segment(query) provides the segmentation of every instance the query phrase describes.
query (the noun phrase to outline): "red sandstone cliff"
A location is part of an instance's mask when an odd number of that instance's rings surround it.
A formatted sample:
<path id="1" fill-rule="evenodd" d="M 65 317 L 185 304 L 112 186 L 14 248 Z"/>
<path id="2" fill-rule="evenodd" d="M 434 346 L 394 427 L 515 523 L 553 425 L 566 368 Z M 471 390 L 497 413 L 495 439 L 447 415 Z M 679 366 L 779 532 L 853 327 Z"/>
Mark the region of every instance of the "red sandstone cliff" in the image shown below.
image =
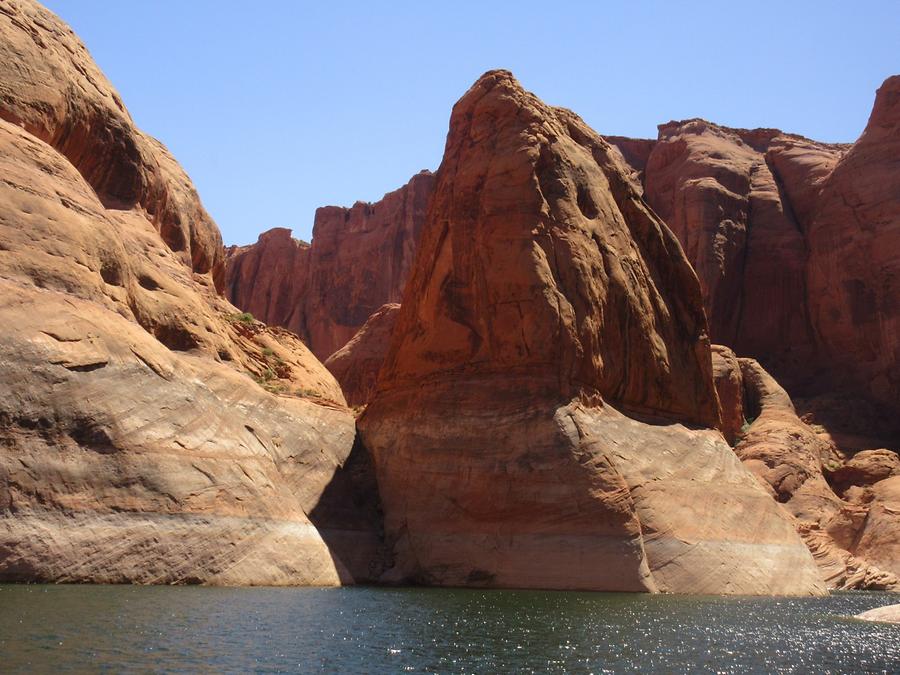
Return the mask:
<path id="1" fill-rule="evenodd" d="M 73 32 L 48 11 L 31 1 L 0 3 L 0 324 L 0 579 L 28 581 L 245 584 L 337 584 L 368 575 L 377 544 L 375 507 L 353 509 L 355 485 L 345 468 L 361 464 L 353 455 L 354 420 L 334 379 L 292 333 L 239 318 L 237 309 L 219 296 L 212 280 L 222 261 L 221 237 L 185 174 L 160 143 L 137 131 L 120 99 Z"/>
<path id="2" fill-rule="evenodd" d="M 727 358 L 730 351 L 720 348 L 716 382 L 728 383 L 726 396 L 719 388 L 725 418 L 741 418 L 745 414 L 750 421 L 740 434 L 734 452 L 797 520 L 799 531 L 810 549 L 830 588 L 900 589 L 900 557 L 897 544 L 900 539 L 900 496 L 895 488 L 900 477 L 900 456 L 886 449 L 864 451 L 847 460 L 821 426 L 809 424 L 799 417 L 788 394 L 755 360 Z"/>
<path id="3" fill-rule="evenodd" d="M 384 305 L 371 316 L 353 338 L 328 358 L 324 364 L 338 381 L 349 405 L 354 406 L 366 405 L 374 393 L 381 367 L 388 350 L 400 305 L 394 303 Z"/>
<path id="4" fill-rule="evenodd" d="M 323 360 L 348 342 L 382 304 L 399 302 L 413 261 L 434 179 L 430 172 L 423 171 L 412 178 L 408 184 L 372 204 L 359 202 L 350 208 L 329 206 L 318 209 L 315 216 L 312 244 L 308 245 L 290 238 L 290 231 L 280 228 L 264 233 L 256 244 L 229 248 L 224 286 L 227 297 L 238 307 L 271 324 L 283 326 L 297 333 L 317 356 Z"/>
<path id="5" fill-rule="evenodd" d="M 716 431 L 690 429 L 683 425 L 717 426 L 720 418 L 699 284 L 674 236 L 643 203 L 611 147 L 568 110 L 550 108 L 525 91 L 507 71 L 486 73 L 454 107 L 447 143 L 414 268 L 397 317 L 390 349 L 370 404 L 359 421 L 361 437 L 374 454 L 389 536 L 396 540 L 394 576 L 438 584 L 725 593 L 814 593 L 823 589 L 813 562 L 787 517 L 742 465 Z"/>
<path id="6" fill-rule="evenodd" d="M 795 396 L 810 397 L 829 394 L 832 404 L 814 403 L 821 421 L 848 435 L 870 434 L 897 443 L 900 433 L 890 417 L 898 410 L 900 361 L 897 274 L 900 263 L 900 188 L 896 160 L 900 139 L 900 76 L 889 78 L 880 89 L 866 130 L 853 146 L 823 144 L 772 129 L 734 130 L 697 119 L 661 125 L 657 141 L 611 138 L 643 184 L 645 198 L 679 238 L 700 279 L 712 339 L 764 363 Z M 864 405 L 867 400 L 876 406 L 877 430 L 842 415 L 839 408 Z"/>

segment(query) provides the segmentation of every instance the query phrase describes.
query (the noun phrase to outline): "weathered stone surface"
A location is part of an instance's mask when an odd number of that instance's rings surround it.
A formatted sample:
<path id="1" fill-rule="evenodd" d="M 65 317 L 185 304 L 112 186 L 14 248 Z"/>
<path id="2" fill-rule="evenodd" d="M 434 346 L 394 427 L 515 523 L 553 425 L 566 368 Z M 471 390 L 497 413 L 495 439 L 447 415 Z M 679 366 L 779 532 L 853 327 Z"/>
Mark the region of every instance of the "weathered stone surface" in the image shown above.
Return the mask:
<path id="1" fill-rule="evenodd" d="M 660 125 L 659 138 L 648 157 L 644 173 L 645 197 L 680 239 L 700 279 L 710 323 L 711 339 L 733 348 L 739 355 L 784 360 L 807 358 L 812 347 L 805 293 L 806 253 L 803 235 L 769 157 L 787 147 L 834 161 L 841 147 L 822 145 L 773 130 L 745 130 L 725 128 L 699 119 Z"/>
<path id="2" fill-rule="evenodd" d="M 897 158 L 900 154 L 900 75 L 887 79 L 879 90 L 866 130 L 823 181 L 807 234 L 810 259 L 807 276 L 811 321 L 822 348 L 841 380 L 849 382 L 891 411 L 895 422 L 900 398 L 900 172 L 897 167 Z"/>
<path id="3" fill-rule="evenodd" d="M 738 359 L 732 350 L 721 345 L 712 345 L 712 354 L 713 372 L 716 390 L 720 401 L 722 416 L 722 433 L 731 444 L 735 443 L 745 422 L 743 408 L 743 384 L 740 366 Z"/>
<path id="4" fill-rule="evenodd" d="M 98 68 L 77 36 L 53 14 L 35 2 L 3 0 L 0 4 L 0 64 L 4 65 L 0 82 L 0 118 L 17 125 L 54 148 L 78 170 L 105 206 L 117 209 L 141 208 L 169 247 L 192 265 L 196 272 L 219 272 L 223 259 L 221 236 L 215 224 L 204 210 L 188 177 L 162 145 L 136 128 L 116 91 Z"/>
<path id="5" fill-rule="evenodd" d="M 329 206 L 317 209 L 311 245 L 290 239 L 290 231 L 280 228 L 264 233 L 255 245 L 229 248 L 225 284 L 226 295 L 235 305 L 272 324 L 286 327 L 300 335 L 316 356 L 324 360 L 349 341 L 375 311 L 385 303 L 399 303 L 413 261 L 426 209 L 434 184 L 434 175 L 425 170 L 412 178 L 409 183 L 374 204 L 359 202 L 350 208 Z"/>
<path id="6" fill-rule="evenodd" d="M 237 309 L 217 295 L 212 278 L 220 253 L 219 234 L 183 173 L 160 148 L 134 129 L 118 99 L 71 31 L 50 13 L 29 1 L 0 4 L 0 111 L 0 323 L 0 579 L 27 581 L 247 584 L 335 584 L 367 577 L 378 553 L 377 516 L 373 504 L 360 500 L 352 518 L 354 491 L 365 482 L 346 478 L 348 468 L 366 463 L 354 449 L 354 420 L 333 377 L 290 332 L 237 318 Z"/>
<path id="7" fill-rule="evenodd" d="M 885 449 L 864 450 L 856 454 L 845 463 L 828 472 L 828 478 L 840 495 L 851 486 L 863 487 L 871 485 L 891 477 L 900 475 L 900 455 L 893 451 Z"/>
<path id="8" fill-rule="evenodd" d="M 225 295 L 233 304 L 267 324 L 281 326 L 299 335 L 303 335 L 305 331 L 305 313 L 303 304 L 308 282 L 310 244 L 291 237 L 291 230 L 286 228 L 274 228 L 259 235 L 257 243 L 251 245 L 229 247 L 226 251 Z"/>
<path id="9" fill-rule="evenodd" d="M 354 406 L 361 406 L 366 404 L 374 393 L 380 369 L 389 348 L 392 333 L 400 306 L 394 302 L 383 306 L 376 311 L 349 342 L 329 357 L 324 364 L 335 377 L 340 385 L 349 405 Z"/>
<path id="10" fill-rule="evenodd" d="M 896 412 L 900 393 L 900 305 L 897 284 L 900 255 L 900 176 L 895 165 L 900 147 L 900 75 L 888 78 L 879 90 L 868 126 L 853 146 L 823 144 L 772 129 L 731 129 L 697 119 L 660 125 L 657 141 L 611 137 L 644 185 L 645 198 L 677 235 L 700 278 L 712 339 L 733 348 L 738 355 L 757 358 L 796 397 L 807 399 L 809 408 L 819 409 L 817 420 L 853 449 L 900 443 Z M 840 408 L 869 407 L 879 419 L 875 429 L 857 416 L 840 414 Z M 841 401 L 839 406 L 821 406 L 813 400 L 820 396 Z"/>
<path id="11" fill-rule="evenodd" d="M 875 608 L 859 614 L 855 617 L 864 620 L 885 622 L 896 623 L 900 623 L 900 604 L 886 606 Z"/>
<path id="12" fill-rule="evenodd" d="M 744 406 L 747 417 L 754 420 L 734 450 L 742 461 L 797 519 L 798 529 L 812 552 L 829 586 L 842 589 L 859 588 L 900 590 L 900 571 L 891 551 L 881 556 L 872 554 L 876 546 L 860 547 L 860 537 L 871 517 L 881 515 L 881 510 L 874 511 L 866 502 L 842 500 L 832 489 L 823 473 L 823 466 L 838 467 L 842 461 L 838 451 L 826 434 L 819 433 L 799 419 L 788 394 L 754 359 L 740 359 L 745 392 Z M 885 494 L 886 509 L 882 521 L 872 529 L 872 540 L 884 540 L 884 533 L 900 525 L 895 515 L 893 525 L 889 524 L 891 506 Z"/>
<path id="13" fill-rule="evenodd" d="M 358 424 L 363 439 L 374 455 L 389 536 L 396 541 L 394 576 L 438 584 L 725 593 L 818 593 L 823 587 L 811 558 L 787 517 L 739 462 L 717 431 L 687 428 L 720 424 L 699 284 L 673 235 L 643 203 L 612 148 L 571 112 L 548 107 L 523 89 L 507 71 L 486 73 L 454 107 L 447 143 L 415 265 L 398 315 L 391 345 L 373 398 Z"/>

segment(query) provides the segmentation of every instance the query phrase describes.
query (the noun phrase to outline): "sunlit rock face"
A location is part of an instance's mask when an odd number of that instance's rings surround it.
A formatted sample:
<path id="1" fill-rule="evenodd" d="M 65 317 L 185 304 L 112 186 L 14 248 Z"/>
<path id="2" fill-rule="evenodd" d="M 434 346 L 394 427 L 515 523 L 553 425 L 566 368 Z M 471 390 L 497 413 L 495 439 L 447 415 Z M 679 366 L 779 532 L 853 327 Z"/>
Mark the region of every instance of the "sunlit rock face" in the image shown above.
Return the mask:
<path id="1" fill-rule="evenodd" d="M 900 446 L 900 428 L 896 421 L 900 391 L 900 288 L 900 175 L 895 164 L 900 145 L 900 76 L 892 76 L 879 88 L 868 125 L 853 145 L 824 144 L 773 129 L 732 129 L 697 119 L 661 124 L 656 141 L 611 137 L 650 204 L 678 236 L 700 280 L 712 339 L 733 349 L 739 356 L 756 358 L 797 398 L 828 396 L 839 403 L 811 402 L 822 422 L 845 436 L 871 436 L 876 445 L 851 440 L 852 447 L 877 447 L 877 442 Z M 873 415 L 844 415 L 840 409 L 867 404 L 873 407 Z"/>
<path id="2" fill-rule="evenodd" d="M 571 112 L 544 105 L 504 70 L 486 73 L 454 107 L 446 147 L 416 258 L 373 398 L 359 421 L 360 436 L 374 456 L 389 537 L 396 546 L 392 577 L 442 585 L 509 586 L 696 593 L 821 593 L 823 586 L 813 562 L 788 517 L 734 455 L 719 432 L 720 414 L 700 286 L 675 237 L 644 203 L 616 152 Z"/>
<path id="3" fill-rule="evenodd" d="M 375 312 L 384 304 L 399 302 L 414 259 L 427 206 L 434 184 L 434 175 L 424 170 L 405 185 L 374 203 L 357 202 L 352 208 L 330 206 L 317 209 L 311 245 L 292 239 L 288 229 L 278 228 L 263 233 L 255 244 L 227 249 L 225 292 L 231 302 L 270 324 L 283 326 L 298 334 L 318 358 L 324 360 L 347 343 Z"/>
<path id="4" fill-rule="evenodd" d="M 348 476 L 348 468 L 365 465 L 365 458 L 354 452 L 354 421 L 335 380 L 293 334 L 248 319 L 215 292 L 214 275 L 221 271 L 222 247 L 218 229 L 205 212 L 190 181 L 162 145 L 136 130 L 120 99 L 71 30 L 38 4 L 0 1 L 0 322 L 0 579 L 23 581 L 246 584 L 338 584 L 369 577 L 377 551 L 376 489 Z M 369 496 L 354 501 L 357 489 Z"/>
<path id="5" fill-rule="evenodd" d="M 325 365 L 338 381 L 350 406 L 361 406 L 367 404 L 375 390 L 381 366 L 389 348 L 392 333 L 400 307 L 400 304 L 391 303 L 383 306 L 373 314 L 350 341 L 326 360 Z"/>
<path id="6" fill-rule="evenodd" d="M 864 451 L 847 461 L 823 428 L 805 423 L 798 415 L 788 394 L 755 360 L 741 358 L 737 375 L 741 379 L 745 394 L 742 408 L 751 422 L 742 433 L 734 451 L 778 502 L 796 518 L 798 530 L 811 551 L 829 588 L 842 589 L 900 590 L 900 552 L 896 543 L 900 537 L 900 496 L 894 487 L 900 472 L 900 458 L 888 449 Z"/>

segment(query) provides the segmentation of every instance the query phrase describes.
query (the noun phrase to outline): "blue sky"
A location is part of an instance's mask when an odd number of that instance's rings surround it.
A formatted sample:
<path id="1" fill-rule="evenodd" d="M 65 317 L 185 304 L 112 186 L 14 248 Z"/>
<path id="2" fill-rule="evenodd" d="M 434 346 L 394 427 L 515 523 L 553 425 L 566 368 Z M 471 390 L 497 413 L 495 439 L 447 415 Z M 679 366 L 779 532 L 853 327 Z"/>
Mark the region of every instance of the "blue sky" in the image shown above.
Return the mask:
<path id="1" fill-rule="evenodd" d="M 657 123 L 698 116 L 731 126 L 773 126 L 826 141 L 853 141 L 864 127 L 877 88 L 888 75 L 900 73 L 900 2 L 563 2 L 341 2 L 194 0 L 45 0 L 45 4 L 71 24 L 118 90 L 139 126 L 166 143 L 191 176 L 228 243 L 252 243 L 260 232 L 275 226 L 293 227 L 295 236 L 309 240 L 316 206 L 376 200 L 423 168 L 438 168 L 452 105 L 486 69 L 512 69 L 524 86 L 552 104 L 571 108 L 600 133 L 655 137 Z"/>

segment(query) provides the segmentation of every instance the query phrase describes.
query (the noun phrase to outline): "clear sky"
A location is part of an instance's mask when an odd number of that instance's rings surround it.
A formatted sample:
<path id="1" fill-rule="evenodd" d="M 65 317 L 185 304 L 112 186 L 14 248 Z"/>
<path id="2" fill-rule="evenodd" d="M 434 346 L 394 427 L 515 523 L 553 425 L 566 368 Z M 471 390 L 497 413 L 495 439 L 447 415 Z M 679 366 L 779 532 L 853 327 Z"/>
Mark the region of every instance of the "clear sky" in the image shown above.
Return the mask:
<path id="1" fill-rule="evenodd" d="M 600 133 L 655 137 L 657 123 L 697 116 L 734 127 L 776 127 L 824 141 L 854 141 L 865 125 L 877 88 L 888 75 L 900 73 L 900 1 L 661 2 L 571 2 L 407 1 L 361 2 L 285 0 L 44 0 L 46 4 L 74 28 L 120 93 L 139 127 L 163 141 L 189 173 L 228 243 L 249 243 L 271 226 L 292 227 L 295 236 L 309 240 L 316 206 L 376 200 L 423 168 L 437 169 L 442 154 L 451 106 L 484 71 L 498 67 L 512 70 L 524 86 L 549 103 L 571 108 Z"/>

